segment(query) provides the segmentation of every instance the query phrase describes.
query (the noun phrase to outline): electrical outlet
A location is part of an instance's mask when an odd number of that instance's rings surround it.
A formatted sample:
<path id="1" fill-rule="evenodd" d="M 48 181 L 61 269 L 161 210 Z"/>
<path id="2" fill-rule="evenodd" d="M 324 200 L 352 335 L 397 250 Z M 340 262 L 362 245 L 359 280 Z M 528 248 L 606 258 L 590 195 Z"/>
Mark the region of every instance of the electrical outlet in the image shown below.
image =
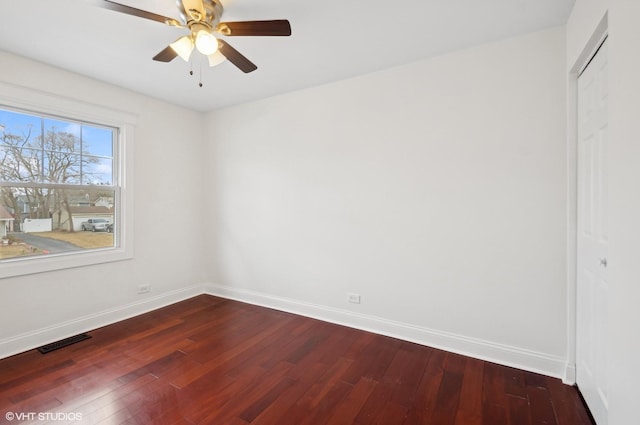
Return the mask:
<path id="1" fill-rule="evenodd" d="M 147 284 L 143 285 L 139 285 L 138 288 L 138 294 L 143 294 L 151 292 L 151 286 L 150 284 Z"/>
<path id="2" fill-rule="evenodd" d="M 361 302 L 361 296 L 358 294 L 352 293 L 348 293 L 347 298 L 349 303 L 360 304 Z"/>

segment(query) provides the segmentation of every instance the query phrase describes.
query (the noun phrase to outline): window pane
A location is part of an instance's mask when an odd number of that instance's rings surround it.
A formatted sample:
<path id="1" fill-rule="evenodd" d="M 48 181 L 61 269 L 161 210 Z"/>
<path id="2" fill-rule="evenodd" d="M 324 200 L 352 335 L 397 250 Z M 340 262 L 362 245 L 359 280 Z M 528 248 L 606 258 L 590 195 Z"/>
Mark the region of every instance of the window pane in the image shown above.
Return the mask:
<path id="1" fill-rule="evenodd" d="M 44 181 L 47 183 L 74 184 L 81 184 L 81 172 L 82 156 L 67 152 L 45 151 L 44 154 Z"/>
<path id="2" fill-rule="evenodd" d="M 25 145 L 31 145 L 34 147 L 40 147 L 41 121 L 39 117 L 0 109 L 0 141 L 5 144 L 22 147 Z"/>
<path id="3" fill-rule="evenodd" d="M 2 206 L 14 219 L 2 221 L 0 251 L 0 260 L 28 256 L 40 256 L 114 247 L 115 209 L 116 191 L 97 187 L 89 189 L 77 190 L 54 188 L 31 188 L 3 187 L 1 193 Z"/>
<path id="4" fill-rule="evenodd" d="M 96 156 L 109 157 L 109 158 L 113 157 L 113 145 L 114 133 L 112 129 L 108 129 L 84 125 L 82 128 L 82 148 L 83 154 Z"/>
<path id="5" fill-rule="evenodd" d="M 10 213 L 16 223 L 22 222 L 24 218 L 50 218 L 50 206 L 53 201 L 53 196 L 51 190 L 44 188 L 31 188 L 3 187 L 1 192 L 2 196 L 0 200 L 6 211 Z"/>
<path id="6" fill-rule="evenodd" d="M 3 147 L 0 151 L 0 181 L 13 182 L 41 182 L 42 178 L 42 150 L 22 149 L 14 147 Z"/>
<path id="7" fill-rule="evenodd" d="M 83 164 L 83 184 L 98 185 L 113 185 L 113 160 L 110 158 L 104 158 L 88 156 L 84 156 L 85 161 Z"/>
<path id="8" fill-rule="evenodd" d="M 44 127 L 44 149 L 53 151 L 66 152 L 81 152 L 81 124 L 51 119 L 43 119 Z"/>

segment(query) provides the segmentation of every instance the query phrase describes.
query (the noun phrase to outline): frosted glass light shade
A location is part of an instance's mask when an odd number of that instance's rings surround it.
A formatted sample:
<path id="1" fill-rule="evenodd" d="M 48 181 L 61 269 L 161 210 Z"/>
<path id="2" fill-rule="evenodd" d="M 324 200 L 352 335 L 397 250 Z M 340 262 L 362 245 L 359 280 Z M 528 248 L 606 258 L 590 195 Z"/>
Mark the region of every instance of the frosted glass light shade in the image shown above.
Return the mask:
<path id="1" fill-rule="evenodd" d="M 184 36 L 169 45 L 185 62 L 188 62 L 192 51 L 193 51 L 194 45 L 192 38 L 188 36 Z"/>
<path id="2" fill-rule="evenodd" d="M 225 61 L 226 57 L 218 50 L 216 52 L 208 56 L 209 67 L 213 67 Z"/>
<path id="3" fill-rule="evenodd" d="M 196 47 L 202 54 L 207 56 L 215 53 L 218 49 L 218 42 L 215 36 L 209 32 L 201 30 L 197 32 L 195 43 Z"/>

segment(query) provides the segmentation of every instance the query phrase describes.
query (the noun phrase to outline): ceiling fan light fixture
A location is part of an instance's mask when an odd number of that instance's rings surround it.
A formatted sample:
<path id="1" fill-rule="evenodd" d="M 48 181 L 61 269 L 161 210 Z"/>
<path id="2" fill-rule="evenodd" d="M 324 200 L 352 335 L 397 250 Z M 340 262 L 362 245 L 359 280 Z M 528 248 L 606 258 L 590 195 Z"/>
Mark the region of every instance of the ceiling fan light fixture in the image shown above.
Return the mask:
<path id="1" fill-rule="evenodd" d="M 194 47 L 194 44 L 192 38 L 188 36 L 184 36 L 169 45 L 185 62 L 188 62 Z"/>
<path id="2" fill-rule="evenodd" d="M 214 35 L 209 32 L 205 30 L 199 30 L 196 35 L 195 45 L 199 52 L 207 56 L 214 54 L 218 49 L 218 43 L 217 39 Z"/>
<path id="3" fill-rule="evenodd" d="M 210 67 L 213 67 L 225 61 L 226 57 L 218 50 L 216 52 L 210 55 L 208 55 L 208 62 Z"/>

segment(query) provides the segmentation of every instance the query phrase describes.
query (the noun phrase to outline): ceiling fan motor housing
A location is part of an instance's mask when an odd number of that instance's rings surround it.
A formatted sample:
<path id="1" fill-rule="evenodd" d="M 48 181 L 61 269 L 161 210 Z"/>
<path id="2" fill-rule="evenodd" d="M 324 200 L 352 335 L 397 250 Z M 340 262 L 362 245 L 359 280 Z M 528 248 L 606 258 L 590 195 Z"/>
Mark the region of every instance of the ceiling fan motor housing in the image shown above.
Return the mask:
<path id="1" fill-rule="evenodd" d="M 199 24 L 199 29 L 203 25 L 210 28 L 208 29 L 210 30 L 216 27 L 220 21 L 223 11 L 223 4 L 218 0 L 176 0 L 177 7 L 179 11 L 181 18 L 186 25 L 190 28 L 195 24 Z"/>

